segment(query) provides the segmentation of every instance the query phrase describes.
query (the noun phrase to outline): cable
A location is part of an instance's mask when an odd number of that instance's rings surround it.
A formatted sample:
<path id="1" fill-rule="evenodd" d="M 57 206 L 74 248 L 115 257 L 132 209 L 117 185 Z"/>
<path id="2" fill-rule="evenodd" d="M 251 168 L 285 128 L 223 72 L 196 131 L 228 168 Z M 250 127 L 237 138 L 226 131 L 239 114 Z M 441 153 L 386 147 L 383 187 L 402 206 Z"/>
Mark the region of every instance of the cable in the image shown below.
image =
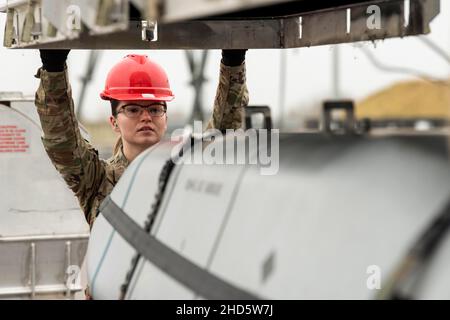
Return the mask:
<path id="1" fill-rule="evenodd" d="M 450 65 L 450 56 L 440 47 L 433 41 L 428 37 L 424 36 L 419 36 L 419 40 L 424 44 L 431 50 L 435 53 L 442 58 Z"/>
<path id="2" fill-rule="evenodd" d="M 371 53 L 369 49 L 363 46 L 357 46 L 362 52 L 369 60 L 373 65 L 373 66 L 382 71 L 394 73 L 398 73 L 407 74 L 417 77 L 430 82 L 437 83 L 442 83 L 448 85 L 446 80 L 440 79 L 434 77 L 417 70 L 408 68 L 393 66 L 386 65 L 381 62 Z"/>
<path id="3" fill-rule="evenodd" d="M 440 248 L 450 229 L 450 197 L 448 197 L 446 204 L 425 229 L 406 255 L 397 266 L 384 285 L 382 290 L 377 294 L 376 298 L 381 300 L 392 299 L 398 300 L 401 299 L 415 299 L 418 292 L 420 282 L 426 277 L 426 267 L 431 264 L 436 252 Z"/>

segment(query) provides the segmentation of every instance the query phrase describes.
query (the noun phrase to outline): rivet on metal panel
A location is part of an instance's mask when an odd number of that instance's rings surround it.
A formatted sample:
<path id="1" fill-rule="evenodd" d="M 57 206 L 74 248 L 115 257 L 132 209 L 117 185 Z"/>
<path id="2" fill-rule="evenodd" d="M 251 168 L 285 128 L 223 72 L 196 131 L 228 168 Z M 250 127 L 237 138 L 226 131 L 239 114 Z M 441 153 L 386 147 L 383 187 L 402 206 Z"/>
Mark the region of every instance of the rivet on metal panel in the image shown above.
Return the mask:
<path id="1" fill-rule="evenodd" d="M 36 284 L 36 249 L 35 244 L 33 241 L 30 245 L 30 256 L 29 275 L 29 283 L 31 291 L 31 299 L 35 299 L 35 294 L 36 288 L 35 290 Z"/>

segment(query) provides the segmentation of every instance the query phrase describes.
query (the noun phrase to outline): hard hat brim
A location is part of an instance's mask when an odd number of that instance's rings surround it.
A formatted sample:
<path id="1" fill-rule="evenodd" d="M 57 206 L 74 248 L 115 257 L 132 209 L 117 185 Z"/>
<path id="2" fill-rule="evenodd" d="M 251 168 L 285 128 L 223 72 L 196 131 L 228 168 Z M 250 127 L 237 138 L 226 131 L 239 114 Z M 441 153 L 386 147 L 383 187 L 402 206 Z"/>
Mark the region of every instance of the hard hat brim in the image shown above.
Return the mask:
<path id="1" fill-rule="evenodd" d="M 170 101 L 174 100 L 174 96 L 171 90 L 166 88 L 144 87 L 139 88 L 123 87 L 118 87 L 114 88 L 110 88 L 109 90 L 104 90 L 100 95 L 101 98 L 105 100 L 111 100 L 111 99 L 123 101 L 126 100 L 137 100 Z"/>
<path id="2" fill-rule="evenodd" d="M 106 100 L 131 101 L 129 100 L 142 101 L 148 101 L 146 100 L 155 101 L 164 101 L 169 102 L 173 100 L 174 96 L 151 94 L 143 93 L 145 94 L 122 94 L 108 95 L 101 93 L 100 95 L 101 99 Z"/>

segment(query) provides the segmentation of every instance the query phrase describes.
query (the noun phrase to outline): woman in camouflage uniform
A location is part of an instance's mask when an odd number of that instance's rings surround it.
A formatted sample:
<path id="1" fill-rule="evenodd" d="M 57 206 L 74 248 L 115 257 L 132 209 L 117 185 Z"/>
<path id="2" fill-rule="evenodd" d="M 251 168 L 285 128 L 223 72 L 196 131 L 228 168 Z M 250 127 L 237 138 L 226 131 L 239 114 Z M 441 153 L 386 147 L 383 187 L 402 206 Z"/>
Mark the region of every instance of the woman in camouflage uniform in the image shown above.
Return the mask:
<path id="1" fill-rule="evenodd" d="M 114 155 L 108 160 L 100 159 L 97 151 L 87 141 L 82 139 L 74 111 L 74 105 L 67 72 L 66 61 L 69 50 L 39 50 L 43 65 L 38 71 L 36 77 L 40 79 L 40 85 L 36 93 L 35 102 L 44 133 L 42 140 L 50 159 L 78 199 L 87 221 L 91 228 L 98 213 L 98 207 L 105 197 L 110 193 L 128 165 L 144 150 L 160 141 L 167 128 L 166 102 L 174 98 L 169 91 L 164 99 L 149 95 L 142 94 L 140 100 L 130 99 L 122 100 L 113 98 L 107 94 L 108 82 L 101 98 L 111 100 L 112 114 L 109 119 L 113 130 L 120 134 L 120 142 Z M 223 50 L 219 83 L 214 104 L 214 112 L 207 127 L 220 130 L 240 128 L 243 109 L 248 103 L 244 60 L 246 50 Z M 144 56 L 132 55 L 123 59 L 129 59 L 128 63 L 147 63 L 156 64 Z M 153 74 L 146 74 L 142 71 L 142 76 L 152 78 Z M 124 61 L 120 61 L 110 72 L 109 77 L 116 67 Z"/>

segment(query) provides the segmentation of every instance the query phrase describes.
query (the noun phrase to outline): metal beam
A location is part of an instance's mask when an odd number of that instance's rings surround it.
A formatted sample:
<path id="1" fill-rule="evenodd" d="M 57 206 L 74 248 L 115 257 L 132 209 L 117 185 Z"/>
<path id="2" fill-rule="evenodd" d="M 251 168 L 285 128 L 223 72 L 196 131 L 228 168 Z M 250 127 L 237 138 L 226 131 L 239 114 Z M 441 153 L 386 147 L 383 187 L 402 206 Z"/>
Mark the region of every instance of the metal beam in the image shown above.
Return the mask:
<path id="1" fill-rule="evenodd" d="M 271 18 L 229 19 L 200 20 L 179 22 L 167 24 L 158 24 L 158 30 L 157 41 L 142 41 L 142 21 L 130 21 L 128 29 L 104 34 L 93 34 L 88 29 L 81 32 L 78 38 L 42 43 L 35 42 L 26 44 L 21 43 L 15 47 L 28 48 L 61 48 L 84 49 L 230 49 L 247 48 L 251 49 L 276 48 L 294 48 L 382 39 L 415 35 L 430 33 L 429 25 L 439 12 L 439 0 L 411 0 L 409 24 L 405 27 L 404 0 L 378 0 L 341 7 L 303 13 L 298 13 L 288 16 Z M 374 28 L 370 21 L 377 18 L 368 10 L 370 6 L 377 6 L 381 15 L 379 16 L 380 28 Z"/>

